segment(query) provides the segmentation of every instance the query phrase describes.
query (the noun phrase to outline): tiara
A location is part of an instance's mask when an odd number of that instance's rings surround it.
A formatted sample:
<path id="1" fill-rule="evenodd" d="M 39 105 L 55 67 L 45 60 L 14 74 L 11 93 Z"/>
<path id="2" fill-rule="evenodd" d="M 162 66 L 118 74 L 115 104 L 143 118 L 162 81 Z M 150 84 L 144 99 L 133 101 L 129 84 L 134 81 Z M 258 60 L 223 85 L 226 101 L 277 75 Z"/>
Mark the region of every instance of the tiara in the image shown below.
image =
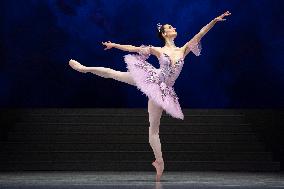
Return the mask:
<path id="1" fill-rule="evenodd" d="M 160 33 L 162 25 L 159 23 L 158 22 L 157 27 L 157 28 Z"/>

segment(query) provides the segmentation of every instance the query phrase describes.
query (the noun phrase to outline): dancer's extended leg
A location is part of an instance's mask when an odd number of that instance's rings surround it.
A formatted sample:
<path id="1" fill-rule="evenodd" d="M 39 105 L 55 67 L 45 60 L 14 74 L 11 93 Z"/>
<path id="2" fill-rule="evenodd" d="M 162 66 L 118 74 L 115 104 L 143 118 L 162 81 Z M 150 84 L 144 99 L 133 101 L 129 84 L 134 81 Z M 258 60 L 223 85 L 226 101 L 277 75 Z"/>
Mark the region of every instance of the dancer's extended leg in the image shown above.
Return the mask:
<path id="1" fill-rule="evenodd" d="M 70 66 L 74 69 L 80 72 L 85 73 L 89 72 L 97 75 L 101 77 L 107 78 L 111 78 L 128 84 L 136 86 L 135 85 L 135 83 L 129 72 L 123 72 L 111 69 L 112 68 L 102 67 L 87 67 L 82 65 L 78 62 L 74 60 L 70 60 L 69 63 Z"/>
<path id="2" fill-rule="evenodd" d="M 157 174 L 156 177 L 156 181 L 158 181 L 159 182 L 163 172 L 164 168 L 164 163 L 162 155 L 161 146 L 159 135 L 159 131 L 160 121 L 162 115 L 163 109 L 159 106 L 157 106 L 150 98 L 148 101 L 148 109 L 150 126 L 149 129 L 149 142 L 154 152 L 155 158 L 156 159 L 152 164 L 156 169 Z"/>

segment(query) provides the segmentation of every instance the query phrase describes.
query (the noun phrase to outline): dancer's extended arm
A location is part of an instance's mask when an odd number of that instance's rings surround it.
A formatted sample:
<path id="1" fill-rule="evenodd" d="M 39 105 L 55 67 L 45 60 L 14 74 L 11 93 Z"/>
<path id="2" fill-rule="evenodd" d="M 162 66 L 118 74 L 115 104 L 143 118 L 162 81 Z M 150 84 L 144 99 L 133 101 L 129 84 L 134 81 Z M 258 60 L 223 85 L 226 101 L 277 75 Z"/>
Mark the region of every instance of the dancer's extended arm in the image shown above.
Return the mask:
<path id="1" fill-rule="evenodd" d="M 112 48 L 116 48 L 124 51 L 135 52 L 140 52 L 142 47 L 138 47 L 131 45 L 123 45 L 115 43 L 113 43 L 109 41 L 107 42 L 103 42 L 101 43 L 107 47 L 103 50 L 111 49 Z M 158 56 L 159 52 L 157 48 L 158 47 L 150 46 L 149 47 L 150 53 L 155 55 Z"/>
<path id="2" fill-rule="evenodd" d="M 224 17 L 227 16 L 231 15 L 232 14 L 228 11 L 226 11 L 226 12 L 212 20 L 212 21 L 202 28 L 199 33 L 198 33 L 189 41 L 181 48 L 183 48 L 184 56 L 185 56 L 190 52 L 191 48 L 190 48 L 192 44 L 196 44 L 199 43 L 202 38 L 216 23 L 220 21 L 225 21 Z"/>
<path id="3" fill-rule="evenodd" d="M 140 47 L 138 47 L 131 45 L 120 45 L 122 44 L 113 43 L 109 41 L 107 42 L 103 42 L 101 43 L 107 47 L 103 50 L 112 49 L 110 48 L 115 48 L 125 51 L 134 52 L 138 52 L 140 49 Z"/>

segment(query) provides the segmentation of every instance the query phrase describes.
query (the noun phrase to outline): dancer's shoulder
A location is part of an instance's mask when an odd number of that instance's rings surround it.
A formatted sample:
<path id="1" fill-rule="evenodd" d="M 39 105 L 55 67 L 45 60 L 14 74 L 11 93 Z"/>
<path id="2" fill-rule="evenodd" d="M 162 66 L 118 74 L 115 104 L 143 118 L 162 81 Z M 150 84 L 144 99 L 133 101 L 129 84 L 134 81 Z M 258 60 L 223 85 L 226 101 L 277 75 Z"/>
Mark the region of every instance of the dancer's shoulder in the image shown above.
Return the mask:
<path id="1" fill-rule="evenodd" d="M 160 56 L 162 52 L 162 48 L 160 47 L 154 46 L 150 46 L 150 50 L 151 54 L 156 55 L 154 56 L 160 57 Z"/>

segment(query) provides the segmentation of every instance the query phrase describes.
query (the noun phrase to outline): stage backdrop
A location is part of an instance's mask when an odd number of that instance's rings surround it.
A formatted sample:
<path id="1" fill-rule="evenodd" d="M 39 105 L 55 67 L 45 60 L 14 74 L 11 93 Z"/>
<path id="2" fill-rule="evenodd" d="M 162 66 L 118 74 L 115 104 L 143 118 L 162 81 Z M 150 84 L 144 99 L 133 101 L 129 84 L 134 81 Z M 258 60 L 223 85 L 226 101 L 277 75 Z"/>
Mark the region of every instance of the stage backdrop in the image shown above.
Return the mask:
<path id="1" fill-rule="evenodd" d="M 74 107 L 105 108 L 109 107 L 126 108 L 141 108 L 147 107 L 147 97 L 134 87 L 111 79 L 105 79 L 90 73 L 84 74 L 71 69 L 68 64 L 69 59 L 74 59 L 87 66 L 107 67 L 121 71 L 127 71 L 123 56 L 128 53 L 117 49 L 103 50 L 102 41 L 110 41 L 121 44 L 163 46 L 157 35 L 156 23 L 170 24 L 177 28 L 178 35 L 176 39 L 176 46 L 182 46 L 196 34 L 204 26 L 217 16 L 228 10 L 233 14 L 224 22 L 216 24 L 202 40 L 202 56 L 196 57 L 193 53 L 187 56 L 183 69 L 174 86 L 180 101 L 182 108 L 284 108 L 283 17 L 283 0 L 251 0 L 244 1 L 236 0 L 162 0 L 37 0 L 3 0 L 1 4 L 1 52 L 0 75 L 0 107 Z M 149 60 L 155 67 L 159 66 L 156 58 L 152 56 Z"/>

